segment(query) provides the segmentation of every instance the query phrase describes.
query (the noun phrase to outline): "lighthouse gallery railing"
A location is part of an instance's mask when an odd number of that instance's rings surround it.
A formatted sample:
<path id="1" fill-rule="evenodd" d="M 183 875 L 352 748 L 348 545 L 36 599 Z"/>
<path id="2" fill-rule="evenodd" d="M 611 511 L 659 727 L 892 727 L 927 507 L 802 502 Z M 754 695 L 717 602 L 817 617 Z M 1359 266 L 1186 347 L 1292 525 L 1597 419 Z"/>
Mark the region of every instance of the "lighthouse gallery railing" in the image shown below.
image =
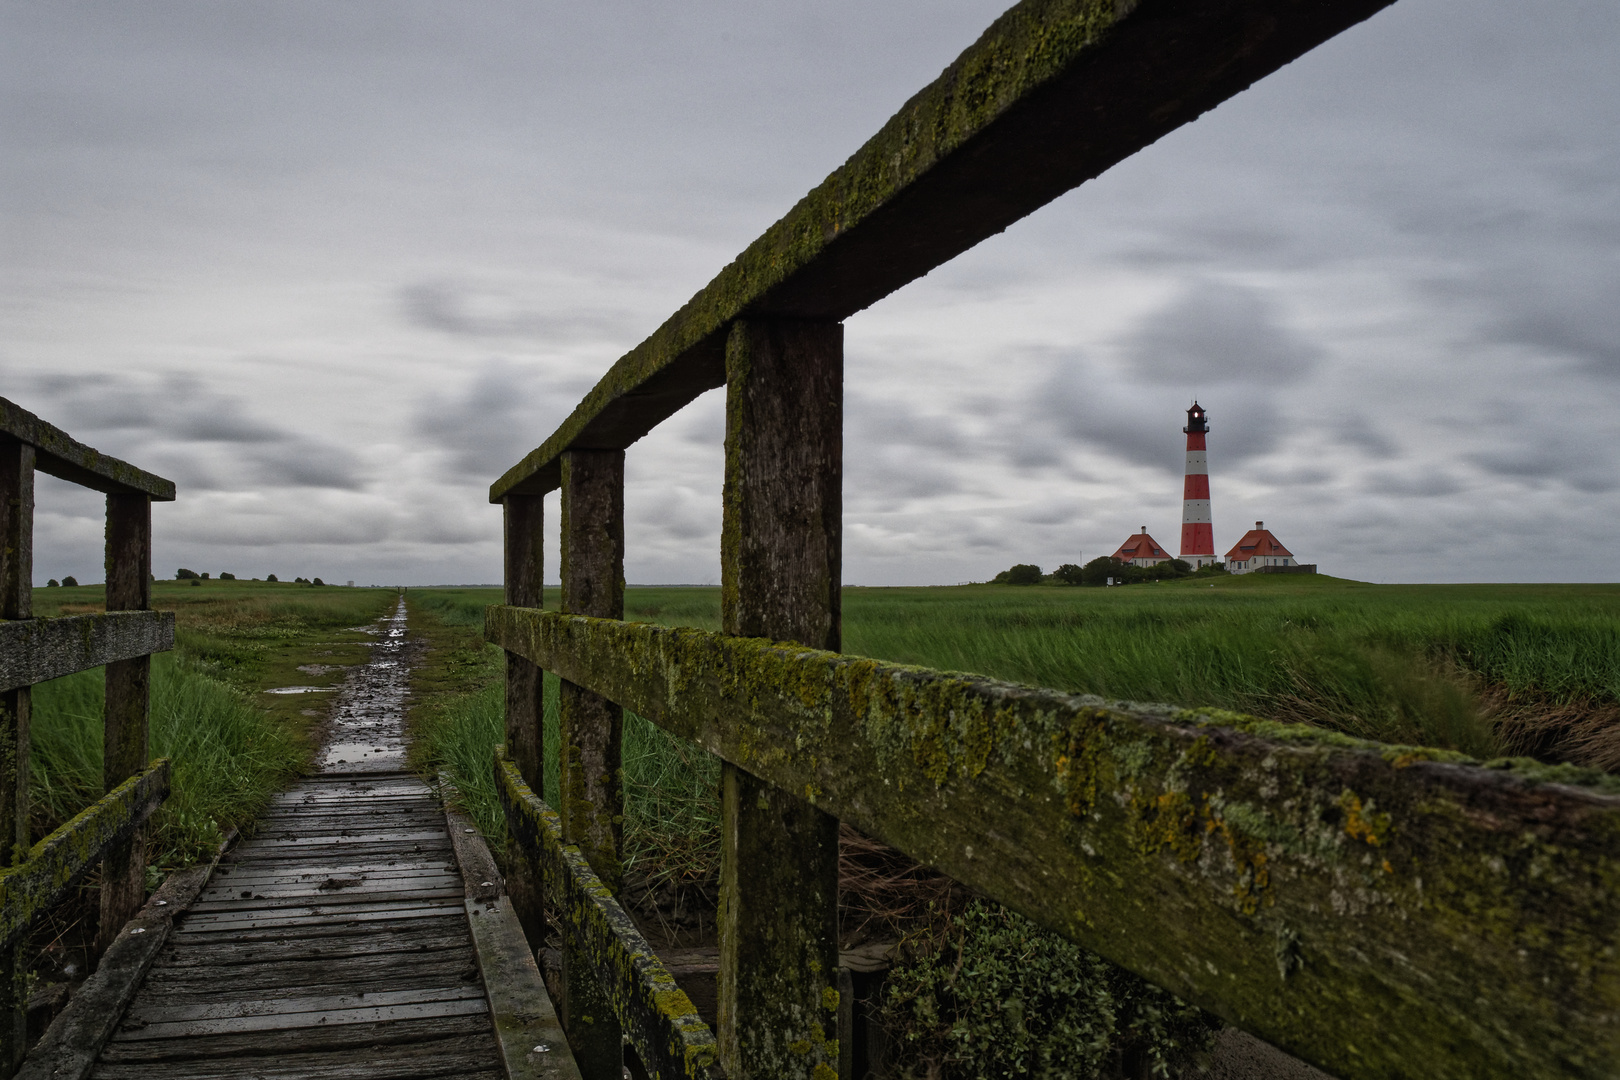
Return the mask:
<path id="1" fill-rule="evenodd" d="M 486 636 L 507 651 L 507 749 L 498 772 L 516 845 L 540 868 L 562 924 L 570 1042 L 586 1076 L 618 1076 L 621 1035 L 655 1076 L 828 1077 L 838 1070 L 835 916 L 838 818 L 1339 1077 L 1612 1077 L 1620 1042 L 1620 786 L 1601 774 L 1372 743 L 1223 713 L 1104 702 L 840 654 L 842 320 L 1051 200 L 1383 6 L 1384 0 L 1027 0 L 1011 10 L 863 147 L 601 380 L 554 435 L 491 487 L 506 513 L 506 606 L 489 609 Z M 612 899 L 620 880 L 618 745 L 621 706 L 705 747 L 724 761 L 719 1031 L 709 1033 Z M 722 634 L 623 622 L 623 449 L 705 390 L 727 391 Z M 561 798 L 555 814 L 540 802 L 542 668 L 561 676 Z M 541 611 L 541 497 L 562 488 L 562 612 Z"/>

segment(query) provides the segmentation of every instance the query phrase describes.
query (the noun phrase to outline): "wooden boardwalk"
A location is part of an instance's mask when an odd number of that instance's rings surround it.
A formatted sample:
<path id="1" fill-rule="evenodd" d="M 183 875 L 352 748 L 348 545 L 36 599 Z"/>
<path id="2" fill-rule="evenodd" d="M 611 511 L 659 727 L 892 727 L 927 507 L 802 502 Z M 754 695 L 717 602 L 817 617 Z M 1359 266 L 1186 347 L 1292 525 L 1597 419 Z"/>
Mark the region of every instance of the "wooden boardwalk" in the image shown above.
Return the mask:
<path id="1" fill-rule="evenodd" d="M 223 859 L 194 905 L 182 916 L 92 1073 L 96 1078 L 313 1078 L 460 1078 L 490 1080 L 505 1076 L 469 927 L 463 882 L 443 814 L 425 783 L 405 771 L 401 720 L 405 693 L 404 606 L 384 624 L 370 663 L 352 673 L 334 709 L 333 730 L 315 776 L 276 798 L 250 838 Z"/>

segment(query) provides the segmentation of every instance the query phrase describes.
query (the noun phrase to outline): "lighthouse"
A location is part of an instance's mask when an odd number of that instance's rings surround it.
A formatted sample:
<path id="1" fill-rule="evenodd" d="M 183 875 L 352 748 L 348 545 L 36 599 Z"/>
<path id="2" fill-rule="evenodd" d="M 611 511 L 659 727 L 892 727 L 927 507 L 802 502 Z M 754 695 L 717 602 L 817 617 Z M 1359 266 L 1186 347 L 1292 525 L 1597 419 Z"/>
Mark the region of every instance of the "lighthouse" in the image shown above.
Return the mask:
<path id="1" fill-rule="evenodd" d="M 1182 429 L 1187 436 L 1183 520 L 1179 557 L 1196 569 L 1213 564 L 1216 560 L 1213 538 L 1206 448 L 1207 416 L 1196 400 L 1187 411 L 1187 426 Z"/>

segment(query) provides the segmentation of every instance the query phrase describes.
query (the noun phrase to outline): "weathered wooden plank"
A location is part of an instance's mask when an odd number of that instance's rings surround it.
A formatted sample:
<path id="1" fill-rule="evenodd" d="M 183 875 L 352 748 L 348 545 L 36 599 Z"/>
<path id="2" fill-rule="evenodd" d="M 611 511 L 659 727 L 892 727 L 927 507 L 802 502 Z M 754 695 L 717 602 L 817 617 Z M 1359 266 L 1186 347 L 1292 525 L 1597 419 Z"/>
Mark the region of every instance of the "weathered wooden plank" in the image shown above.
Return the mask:
<path id="1" fill-rule="evenodd" d="M 316 883 L 289 886 L 259 885 L 212 892 L 201 899 L 196 911 L 237 910 L 245 905 L 257 910 L 273 910 L 286 907 L 316 905 L 338 910 L 339 906 L 366 903 L 375 900 L 435 899 L 461 896 L 462 884 L 459 878 L 430 883 L 414 882 L 410 880 L 386 882 L 364 885 L 344 886 L 344 882 L 357 879 L 327 879 L 339 883 L 333 886 Z"/>
<path id="2" fill-rule="evenodd" d="M 120 611 L 0 623 L 0 691 L 27 686 L 110 663 L 172 649 L 174 640 L 174 612 Z"/>
<path id="3" fill-rule="evenodd" d="M 284 930 L 301 927 L 327 924 L 335 920 L 334 913 L 313 911 L 308 914 L 273 915 L 262 913 L 239 916 L 207 914 L 187 918 L 176 930 L 177 934 L 207 933 L 229 929 L 237 931 L 278 928 Z M 377 910 L 344 911 L 340 919 L 348 926 L 387 920 L 454 919 L 457 913 L 436 905 L 418 907 L 400 907 Z"/>
<path id="4" fill-rule="evenodd" d="M 841 640 L 841 524 L 843 329 L 838 323 L 744 319 L 733 325 L 727 344 L 727 422 L 722 534 L 722 627 L 727 634 L 800 642 L 812 648 L 838 650 Z M 727 761 L 721 771 L 720 961 L 718 1027 L 721 1063 L 734 1076 L 808 1080 L 838 1067 L 837 984 L 838 821 L 823 810 Z"/>
<path id="5" fill-rule="evenodd" d="M 565 846 L 559 817 L 527 787 L 511 760 L 498 752 L 493 768 L 509 831 L 526 858 L 541 866 L 555 908 L 586 956 L 593 958 L 596 978 L 637 1054 L 654 1079 L 699 1078 L 714 1080 L 724 1076 L 714 1035 L 606 886 L 601 883 L 576 847 Z"/>
<path id="6" fill-rule="evenodd" d="M 357 885 L 446 877 L 447 871 L 442 863 L 424 863 L 411 867 L 393 867 L 383 863 L 351 863 L 312 868 L 302 866 L 277 868 L 254 866 L 221 879 L 208 891 L 227 890 L 235 886 L 246 887 L 259 885 L 280 886 L 317 886 L 336 879 L 340 883 L 359 878 Z"/>
<path id="7" fill-rule="evenodd" d="M 436 1080 L 440 1077 L 481 1076 L 500 1077 L 500 1065 L 486 1036 L 452 1036 L 423 1042 L 390 1045 L 384 1055 L 371 1045 L 298 1054 L 236 1055 L 217 1060 L 162 1062 L 162 1076 L 167 1080 L 236 1080 L 247 1076 L 259 1080 Z M 150 1080 L 157 1074 L 150 1063 L 99 1065 L 94 1075 L 97 1080 Z"/>
<path id="8" fill-rule="evenodd" d="M 512 493 L 539 494 L 559 486 L 561 453 L 572 448 L 623 449 L 704 391 L 723 384 L 722 351 L 727 325 L 736 318 L 759 315 L 836 321 L 865 308 L 1205 112 L 1310 49 L 1386 6 L 1389 0 L 1147 0 L 1024 0 L 996 20 L 940 77 L 915 96 L 843 165 L 791 209 L 646 340 L 616 363 L 555 433 L 491 487 L 492 503 Z"/>
<path id="9" fill-rule="evenodd" d="M 1292 1053 L 1344 1078 L 1401 1076 L 1419 1059 L 1430 1076 L 1602 1077 L 1620 1057 L 1620 1031 L 1610 1004 L 1620 993 L 1620 782 L 1600 774 L 1518 760 L 1484 767 L 1457 754 L 1381 744 L 1219 712 L 1129 705 L 724 635 L 507 608 L 489 609 L 488 638 L 602 694 L 782 788 L 799 793 L 876 837 Z"/>
<path id="10" fill-rule="evenodd" d="M 59 429 L 4 398 L 0 398 L 0 444 L 26 444 L 35 450 L 38 471 L 102 492 L 146 495 L 157 501 L 174 501 L 175 484 L 120 460 L 101 453 L 75 440 Z"/>
<path id="11" fill-rule="evenodd" d="M 329 1028 L 409 1019 L 480 1015 L 487 1016 L 488 1006 L 480 987 L 474 997 L 456 997 L 424 1003 L 336 1008 L 305 1012 L 292 1012 L 208 1019 L 142 1022 L 126 1020 L 115 1035 L 113 1042 L 191 1038 L 198 1036 L 315 1028 Z"/>
<path id="12" fill-rule="evenodd" d="M 190 1021 L 283 1017 L 367 1008 L 484 1000 L 483 986 L 454 983 L 449 985 L 363 992 L 325 993 L 303 996 L 288 995 L 243 997 L 231 1000 L 218 993 L 212 1002 L 179 1001 L 171 994 L 144 995 L 127 1013 L 126 1026 L 142 1024 L 145 1030 L 164 1024 L 177 1024 Z"/>
<path id="13" fill-rule="evenodd" d="M 168 952 L 159 960 L 159 969 L 178 971 L 183 968 L 223 967 L 259 963 L 273 957 L 275 962 L 291 965 L 307 962 L 417 953 L 428 954 L 471 947 L 466 927 L 455 924 L 429 928 L 416 919 L 399 924 L 371 923 L 360 929 L 339 924 L 303 929 L 292 935 L 279 930 L 248 933 L 197 934 L 188 939 L 185 949 Z"/>
<path id="14" fill-rule="evenodd" d="M 529 946 L 507 896 L 479 900 L 470 898 L 465 903 L 483 975 L 494 1030 L 508 1080 L 580 1080 L 583 1072 L 538 970 L 533 949 Z"/>
<path id="15" fill-rule="evenodd" d="M 144 822 L 170 792 L 170 762 L 166 758 L 153 761 L 144 772 L 130 779 L 33 846 L 25 863 L 0 871 L 0 950 L 14 944 L 39 916 L 58 903 L 112 844 L 125 837 Z"/>
<path id="16" fill-rule="evenodd" d="M 108 1044 L 99 1061 L 105 1064 L 225 1059 L 239 1055 L 276 1056 L 370 1047 L 375 1052 L 449 1036 L 490 1036 L 487 1013 L 462 1016 L 415 1018 L 394 1021 L 344 1025 L 339 1028 L 295 1028 L 276 1031 L 256 1031 L 180 1039 L 116 1041 Z"/>
<path id="17" fill-rule="evenodd" d="M 194 998 L 218 999 L 223 985 L 235 993 L 281 990 L 290 994 L 340 986 L 348 990 L 394 989 L 414 985 L 449 985 L 463 979 L 476 980 L 479 973 L 472 951 L 463 941 L 458 949 L 429 952 L 401 950 L 336 957 L 321 955 L 300 961 L 286 957 L 282 949 L 267 950 L 271 957 L 258 962 L 179 967 L 171 966 L 156 967 L 146 975 L 145 988 L 163 1001 L 182 1001 Z"/>
<path id="18" fill-rule="evenodd" d="M 88 1076 L 102 1047 L 108 1042 L 119 1020 L 171 934 L 174 915 L 197 895 L 212 867 L 204 864 L 174 872 L 165 880 L 135 919 L 128 923 L 101 956 L 92 975 L 74 991 L 65 1010 L 52 1023 L 33 1049 L 14 1080 L 81 1080 Z"/>

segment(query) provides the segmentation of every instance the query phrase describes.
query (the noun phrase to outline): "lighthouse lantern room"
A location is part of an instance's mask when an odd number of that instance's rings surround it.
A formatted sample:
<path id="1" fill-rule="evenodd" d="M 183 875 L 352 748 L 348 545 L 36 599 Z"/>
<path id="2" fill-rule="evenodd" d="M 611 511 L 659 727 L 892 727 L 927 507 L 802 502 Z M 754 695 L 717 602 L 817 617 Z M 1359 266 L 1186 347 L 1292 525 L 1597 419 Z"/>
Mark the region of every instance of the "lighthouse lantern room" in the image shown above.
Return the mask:
<path id="1" fill-rule="evenodd" d="M 1187 411 L 1187 426 L 1183 429 L 1187 436 L 1185 467 L 1183 520 L 1179 557 L 1195 569 L 1214 564 L 1216 560 L 1213 538 L 1206 445 L 1207 415 L 1196 400 Z"/>

